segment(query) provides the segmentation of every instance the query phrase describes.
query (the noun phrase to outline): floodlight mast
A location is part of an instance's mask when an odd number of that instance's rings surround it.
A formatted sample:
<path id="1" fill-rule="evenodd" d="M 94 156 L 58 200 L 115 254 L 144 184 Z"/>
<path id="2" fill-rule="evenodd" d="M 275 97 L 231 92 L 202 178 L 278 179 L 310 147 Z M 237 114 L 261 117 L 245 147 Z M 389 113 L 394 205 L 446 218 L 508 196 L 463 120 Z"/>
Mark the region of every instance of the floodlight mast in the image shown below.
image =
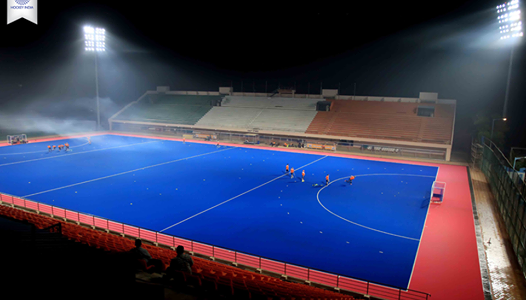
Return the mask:
<path id="1" fill-rule="evenodd" d="M 101 130 L 100 119 L 100 109 L 99 98 L 98 75 L 98 52 L 105 52 L 105 29 L 101 28 L 94 28 L 90 26 L 84 26 L 85 42 L 85 51 L 90 52 L 94 52 L 95 60 L 96 98 L 97 108 L 97 130 Z"/>
<path id="2" fill-rule="evenodd" d="M 523 37 L 522 20 L 519 0 L 512 0 L 496 7 L 498 15 L 499 27 L 501 37 L 499 38 L 502 40 L 511 39 L 509 38 L 519 39 Z M 502 116 L 505 118 L 506 116 L 507 104 L 509 96 L 509 89 L 510 85 L 513 60 L 514 49 L 514 45 L 511 45 L 510 56 L 510 60 L 508 72 L 507 83 L 506 88 L 505 99 Z"/>

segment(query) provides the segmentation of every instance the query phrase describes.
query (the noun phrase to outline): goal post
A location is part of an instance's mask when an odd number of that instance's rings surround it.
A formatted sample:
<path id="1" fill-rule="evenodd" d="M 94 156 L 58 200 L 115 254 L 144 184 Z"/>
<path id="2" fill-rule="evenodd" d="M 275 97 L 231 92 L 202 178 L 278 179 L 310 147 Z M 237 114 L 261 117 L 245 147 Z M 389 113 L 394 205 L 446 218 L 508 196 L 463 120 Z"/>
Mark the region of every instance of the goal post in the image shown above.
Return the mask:
<path id="1" fill-rule="evenodd" d="M 9 135 L 7 136 L 7 140 L 8 144 L 12 145 L 17 144 L 23 144 L 27 143 L 27 138 L 26 134 L 19 134 L 17 135 Z"/>
<path id="2" fill-rule="evenodd" d="M 435 204 L 439 204 L 443 202 L 443 200 L 445 193 L 446 187 L 446 183 L 444 182 L 434 181 L 432 186 L 431 193 L 431 197 L 430 202 Z"/>

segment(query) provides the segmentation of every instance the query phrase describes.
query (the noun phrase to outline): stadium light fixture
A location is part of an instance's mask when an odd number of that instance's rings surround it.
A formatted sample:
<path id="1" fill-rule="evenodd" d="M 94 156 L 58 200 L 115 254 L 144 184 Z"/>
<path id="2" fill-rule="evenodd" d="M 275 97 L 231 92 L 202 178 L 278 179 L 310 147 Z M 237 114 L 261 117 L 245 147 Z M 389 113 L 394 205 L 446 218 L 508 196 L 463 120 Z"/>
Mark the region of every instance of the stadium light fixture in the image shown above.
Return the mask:
<path id="1" fill-rule="evenodd" d="M 104 28 L 96 28 L 89 26 L 84 26 L 85 50 L 87 52 L 93 52 L 95 57 L 95 66 L 96 88 L 96 92 L 97 114 L 97 130 L 100 130 L 100 108 L 99 99 L 98 76 L 98 53 L 107 51 L 106 50 L 105 42 L 106 38 L 106 33 Z"/>
<path id="2" fill-rule="evenodd" d="M 517 42 L 522 39 L 523 35 L 522 19 L 521 4 L 519 0 L 512 0 L 512 1 L 503 3 L 503 4 L 496 6 L 496 8 L 500 40 L 513 40 Z M 509 94 L 509 90 L 514 50 L 514 44 L 511 45 L 511 50 L 507 81 L 506 92 L 502 116 L 506 117 L 506 111 Z"/>
<path id="3" fill-rule="evenodd" d="M 94 28 L 90 26 L 85 26 L 84 28 L 85 42 L 85 50 L 87 51 L 100 52 L 104 52 L 105 50 L 105 29 L 101 28 Z"/>
<path id="4" fill-rule="evenodd" d="M 519 0 L 512 0 L 511 2 L 507 2 L 496 7 L 498 16 L 500 39 L 519 38 L 523 36 L 522 19 Z"/>

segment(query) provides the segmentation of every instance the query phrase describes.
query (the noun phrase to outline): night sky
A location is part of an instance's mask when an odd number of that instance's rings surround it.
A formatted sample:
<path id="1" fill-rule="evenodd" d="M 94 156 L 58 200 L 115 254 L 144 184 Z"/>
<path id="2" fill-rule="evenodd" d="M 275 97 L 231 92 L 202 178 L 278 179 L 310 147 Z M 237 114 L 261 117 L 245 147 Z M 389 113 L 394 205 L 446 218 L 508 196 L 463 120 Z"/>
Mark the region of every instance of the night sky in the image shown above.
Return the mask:
<path id="1" fill-rule="evenodd" d="M 296 86 L 298 93 L 319 93 L 321 81 L 324 88 L 340 88 L 340 94 L 353 95 L 356 82 L 356 95 L 396 97 L 418 97 L 419 92 L 437 92 L 440 99 L 457 99 L 457 113 L 454 149 L 466 151 L 469 147 L 471 118 L 478 113 L 502 114 L 511 46 L 499 43 L 496 25 L 495 1 L 409 2 L 384 1 L 342 4 L 300 2 L 294 5 L 266 2 L 242 2 L 238 5 L 218 2 L 170 1 L 155 2 L 109 1 L 66 1 L 55 0 L 38 2 L 38 26 L 24 19 L 0 26 L 0 111 L 16 114 L 28 110 L 56 117 L 82 116 L 88 119 L 96 117 L 76 107 L 79 102 L 87 103 L 90 113 L 95 92 L 94 59 L 84 51 L 82 27 L 88 25 L 106 28 L 108 50 L 99 60 L 100 97 L 108 98 L 103 107 L 106 119 L 125 105 L 158 86 L 166 85 L 179 90 L 204 90 L 217 91 L 219 86 L 234 86 L 234 91 L 264 91 L 267 80 L 269 91 L 282 86 Z M 508 113 L 510 131 L 506 142 L 508 146 L 526 146 L 526 122 L 522 116 L 525 108 L 524 43 L 515 47 Z M 0 15 L 7 16 L 3 5 Z"/>

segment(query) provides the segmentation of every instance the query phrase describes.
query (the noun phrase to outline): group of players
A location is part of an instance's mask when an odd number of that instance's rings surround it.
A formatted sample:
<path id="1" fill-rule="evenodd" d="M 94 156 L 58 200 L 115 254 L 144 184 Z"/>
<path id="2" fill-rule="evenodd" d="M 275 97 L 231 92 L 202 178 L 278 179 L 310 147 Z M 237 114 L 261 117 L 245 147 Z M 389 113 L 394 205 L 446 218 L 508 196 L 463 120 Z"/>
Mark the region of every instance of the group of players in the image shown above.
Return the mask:
<path id="1" fill-rule="evenodd" d="M 60 151 L 64 148 L 66 152 L 69 151 L 69 144 L 67 143 L 63 144 L 61 144 L 57 146 L 53 145 L 54 146 L 48 145 L 48 152 L 54 151 L 57 147 L 59 152 Z M 91 146 L 91 140 L 89 136 L 88 138 L 88 142 Z"/>
<path id="2" fill-rule="evenodd" d="M 63 146 L 62 144 L 57 146 L 53 145 L 53 146 L 48 145 L 48 152 L 54 151 L 57 147 L 59 152 L 60 151 L 64 148 L 66 152 L 69 151 L 69 144 L 67 143 L 66 142 Z"/>
<path id="3" fill-rule="evenodd" d="M 290 173 L 291 175 L 291 179 L 295 177 L 294 172 L 295 174 L 295 172 L 294 168 L 290 168 L 290 171 L 289 168 L 289 164 L 287 164 L 285 169 L 285 173 L 288 174 Z M 348 180 L 345 181 L 352 185 L 352 183 L 355 178 L 355 176 L 351 175 Z M 329 178 L 329 174 L 327 174 L 325 178 L 326 180 L 326 185 L 329 185 L 330 180 Z M 305 170 L 303 170 L 302 173 L 302 182 L 304 182 L 305 176 Z M 320 184 L 313 184 L 313 186 L 320 186 Z"/>

